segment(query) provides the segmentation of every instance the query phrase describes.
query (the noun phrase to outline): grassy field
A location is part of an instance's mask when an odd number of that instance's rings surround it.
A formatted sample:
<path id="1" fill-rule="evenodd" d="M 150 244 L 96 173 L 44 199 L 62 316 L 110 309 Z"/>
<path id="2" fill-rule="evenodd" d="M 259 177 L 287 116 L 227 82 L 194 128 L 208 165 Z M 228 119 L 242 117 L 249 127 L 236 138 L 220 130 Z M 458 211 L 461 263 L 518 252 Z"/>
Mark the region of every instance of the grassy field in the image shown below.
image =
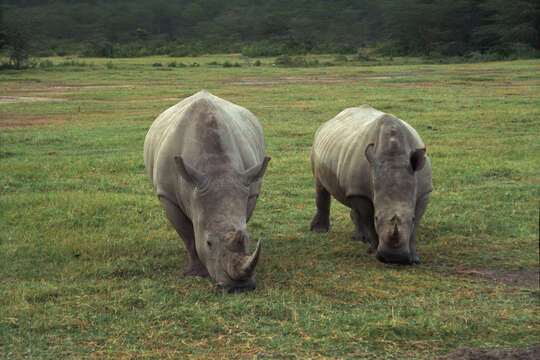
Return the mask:
<path id="1" fill-rule="evenodd" d="M 432 359 L 463 346 L 521 348 L 540 343 L 538 268 L 539 255 L 540 115 L 540 60 L 473 64 L 361 66 L 347 63 L 333 67 L 287 68 L 272 66 L 272 59 L 262 59 L 262 67 L 247 66 L 247 60 L 232 55 L 175 60 L 189 66 L 168 68 L 171 58 L 114 59 L 50 59 L 51 64 L 26 71 L 0 71 L 0 359 L 154 358 L 329 358 Z M 181 277 L 188 258 L 182 243 L 168 223 L 144 171 L 142 152 L 144 137 L 152 121 L 164 110 L 202 88 L 251 110 L 263 124 L 270 162 L 255 213 L 248 226 L 253 236 L 265 239 L 256 275 L 259 284 L 255 292 L 230 295 L 216 292 L 209 281 Z M 353 228 L 347 209 L 333 200 L 330 233 L 312 234 L 308 227 L 315 210 L 312 177 L 308 158 L 315 129 L 343 109 L 366 103 L 408 121 L 422 136 L 432 161 L 434 190 L 416 242 L 422 265 L 410 267 L 385 265 L 366 253 L 367 245 L 350 239 Z M 227 68 L 209 63 L 238 62 L 242 67 Z"/>

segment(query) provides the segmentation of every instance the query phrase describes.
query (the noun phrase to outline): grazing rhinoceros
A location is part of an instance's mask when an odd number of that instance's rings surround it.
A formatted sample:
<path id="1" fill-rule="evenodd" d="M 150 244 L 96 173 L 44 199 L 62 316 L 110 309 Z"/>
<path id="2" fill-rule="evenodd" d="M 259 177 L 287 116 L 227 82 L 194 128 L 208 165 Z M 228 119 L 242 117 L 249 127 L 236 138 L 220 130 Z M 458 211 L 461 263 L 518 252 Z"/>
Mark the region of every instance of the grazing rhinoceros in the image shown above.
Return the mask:
<path id="1" fill-rule="evenodd" d="M 230 292 L 255 289 L 253 273 L 261 251 L 261 244 L 259 240 L 255 251 L 250 255 L 250 238 L 247 228 L 247 223 L 254 210 L 261 186 L 263 176 L 270 158 L 265 156 L 265 142 L 262 129 L 256 117 L 246 109 L 215 96 L 203 90 L 171 107 L 164 112 L 155 120 L 146 136 L 144 147 L 144 158 L 146 169 L 167 217 L 185 243 L 189 257 L 189 264 L 183 275 L 205 277 L 209 275 L 218 288 L 226 289 Z"/>
<path id="2" fill-rule="evenodd" d="M 425 146 L 417 132 L 408 124 L 392 115 L 386 114 L 367 105 L 346 109 L 324 124 L 317 130 L 311 154 L 311 161 L 315 184 L 317 211 L 311 223 L 311 230 L 317 232 L 329 231 L 330 194 L 351 209 L 350 215 L 356 229 L 355 237 L 371 244 L 369 253 L 376 251 L 376 258 L 384 262 L 406 264 L 419 263 L 420 259 L 415 249 L 414 240 L 418 226 L 428 204 L 432 187 L 431 167 L 429 159 L 426 155 Z"/>

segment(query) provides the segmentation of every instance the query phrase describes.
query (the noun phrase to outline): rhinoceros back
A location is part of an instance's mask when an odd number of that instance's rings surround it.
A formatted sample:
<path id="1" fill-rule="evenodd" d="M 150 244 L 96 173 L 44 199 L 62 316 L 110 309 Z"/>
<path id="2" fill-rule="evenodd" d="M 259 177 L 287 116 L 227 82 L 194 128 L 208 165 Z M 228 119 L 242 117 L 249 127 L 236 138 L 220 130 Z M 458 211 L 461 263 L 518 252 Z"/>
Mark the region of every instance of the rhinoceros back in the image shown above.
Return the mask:
<path id="1" fill-rule="evenodd" d="M 372 187 L 370 173 L 370 166 L 365 156 L 365 149 L 370 142 L 376 140 L 377 129 L 381 119 L 388 115 L 367 105 L 346 109 L 320 127 L 316 132 L 311 154 L 311 162 L 314 175 L 331 194 L 339 201 L 347 205 L 347 197 L 354 195 L 371 197 Z M 425 146 L 415 130 L 407 123 L 392 116 L 395 120 L 400 122 L 405 128 L 407 133 L 405 137 L 411 147 L 420 148 Z"/>
<path id="2" fill-rule="evenodd" d="M 165 196 L 173 200 L 179 197 L 185 197 L 180 193 L 193 190 L 190 186 L 177 176 L 173 157 L 180 154 L 187 163 L 204 173 L 211 173 L 217 168 L 228 165 L 238 171 L 243 171 L 262 162 L 264 158 L 265 141 L 261 126 L 255 116 L 246 109 L 215 96 L 203 90 L 171 107 L 158 116 L 147 133 L 144 146 L 144 159 L 147 173 L 156 189 L 158 196 Z"/>

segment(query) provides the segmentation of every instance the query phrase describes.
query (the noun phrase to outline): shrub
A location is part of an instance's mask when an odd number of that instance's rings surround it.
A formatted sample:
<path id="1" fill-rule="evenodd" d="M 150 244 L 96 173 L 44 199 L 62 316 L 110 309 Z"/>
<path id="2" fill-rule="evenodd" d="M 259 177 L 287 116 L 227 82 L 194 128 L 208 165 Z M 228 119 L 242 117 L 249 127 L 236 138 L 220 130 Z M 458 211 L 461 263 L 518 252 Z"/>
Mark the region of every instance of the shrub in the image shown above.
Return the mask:
<path id="1" fill-rule="evenodd" d="M 394 56 L 402 56 L 407 54 L 406 50 L 403 46 L 396 42 L 381 42 L 376 45 L 375 52 L 381 55 L 393 57 Z"/>
<path id="2" fill-rule="evenodd" d="M 225 61 L 223 64 L 224 69 L 225 68 L 229 68 L 233 66 L 229 61 Z"/>
<path id="3" fill-rule="evenodd" d="M 364 61 L 366 62 L 371 61 L 375 61 L 375 59 L 370 57 L 366 52 L 358 52 L 356 55 L 356 60 L 360 61 Z"/>
<path id="4" fill-rule="evenodd" d="M 81 62 L 74 60 L 68 61 L 70 60 L 66 60 L 59 65 L 64 67 L 75 66 L 86 66 L 86 63 L 84 62 L 85 61 Z"/>
<path id="5" fill-rule="evenodd" d="M 46 59 L 48 60 L 46 60 L 39 62 L 39 67 L 42 68 L 50 68 L 54 66 L 54 63 L 50 60 Z"/>
<path id="6" fill-rule="evenodd" d="M 288 66 L 292 65 L 292 60 L 291 56 L 287 55 L 283 55 L 278 57 L 275 59 L 275 64 L 278 65 L 284 66 Z"/>
<path id="7" fill-rule="evenodd" d="M 162 67 L 162 64 L 159 62 L 155 62 L 157 63 L 153 63 L 152 66 L 155 67 Z"/>
<path id="8" fill-rule="evenodd" d="M 177 65 L 175 61 L 171 62 L 168 64 L 168 67 L 176 67 Z"/>
<path id="9" fill-rule="evenodd" d="M 253 65 L 259 67 L 257 66 L 261 66 L 261 61 L 260 60 L 256 60 Z"/>
<path id="10" fill-rule="evenodd" d="M 256 43 L 246 46 L 244 46 L 241 51 L 242 55 L 250 57 L 258 57 L 277 56 L 283 54 L 280 48 L 274 44 L 264 43 Z"/>
<path id="11" fill-rule="evenodd" d="M 340 54 L 352 54 L 356 53 L 356 48 L 348 44 L 336 44 L 338 45 L 334 45 L 332 49 L 332 52 Z"/>
<path id="12" fill-rule="evenodd" d="M 293 57 L 286 55 L 284 55 L 277 58 L 276 57 L 275 65 L 277 65 L 287 67 L 301 67 L 318 66 L 320 62 L 316 59 L 310 60 L 306 59 L 306 57 L 302 56 L 297 56 Z"/>
<path id="13" fill-rule="evenodd" d="M 115 66 L 112 61 L 108 61 L 106 64 L 107 69 L 115 69 Z"/>

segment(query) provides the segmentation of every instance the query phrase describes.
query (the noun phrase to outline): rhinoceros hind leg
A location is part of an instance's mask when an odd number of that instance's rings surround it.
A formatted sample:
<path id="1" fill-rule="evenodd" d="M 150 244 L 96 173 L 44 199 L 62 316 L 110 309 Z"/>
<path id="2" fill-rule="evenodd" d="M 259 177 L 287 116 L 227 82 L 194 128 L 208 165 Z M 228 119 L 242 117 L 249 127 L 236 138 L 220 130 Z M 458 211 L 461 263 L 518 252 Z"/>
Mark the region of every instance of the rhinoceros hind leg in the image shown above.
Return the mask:
<path id="1" fill-rule="evenodd" d="M 316 201 L 317 211 L 311 223 L 310 227 L 311 231 L 316 232 L 328 232 L 330 227 L 330 223 L 329 218 L 331 201 L 330 194 L 320 183 L 316 177 L 315 181 Z"/>
<path id="2" fill-rule="evenodd" d="M 189 220 L 178 206 L 169 200 L 162 196 L 159 197 L 159 198 L 168 219 L 184 242 L 189 256 L 189 265 L 183 273 L 185 277 L 196 277 L 194 276 L 207 277 L 209 275 L 207 270 L 200 260 L 196 252 L 194 232 L 192 222 Z"/>
<path id="3" fill-rule="evenodd" d="M 355 232 L 352 236 L 353 239 L 362 241 L 370 245 L 367 251 L 370 254 L 375 252 L 378 246 L 378 237 L 374 228 L 373 215 L 373 207 L 371 201 L 361 196 L 355 196 L 348 199 L 352 207 L 350 214 L 351 219 L 355 226 Z"/>
<path id="4" fill-rule="evenodd" d="M 420 264 L 420 258 L 415 248 L 415 242 L 416 232 L 425 211 L 429 202 L 430 194 L 428 193 L 418 200 L 416 205 L 415 212 L 415 216 L 416 220 L 414 226 L 410 239 L 410 249 L 412 260 L 412 262 L 416 264 Z"/>

